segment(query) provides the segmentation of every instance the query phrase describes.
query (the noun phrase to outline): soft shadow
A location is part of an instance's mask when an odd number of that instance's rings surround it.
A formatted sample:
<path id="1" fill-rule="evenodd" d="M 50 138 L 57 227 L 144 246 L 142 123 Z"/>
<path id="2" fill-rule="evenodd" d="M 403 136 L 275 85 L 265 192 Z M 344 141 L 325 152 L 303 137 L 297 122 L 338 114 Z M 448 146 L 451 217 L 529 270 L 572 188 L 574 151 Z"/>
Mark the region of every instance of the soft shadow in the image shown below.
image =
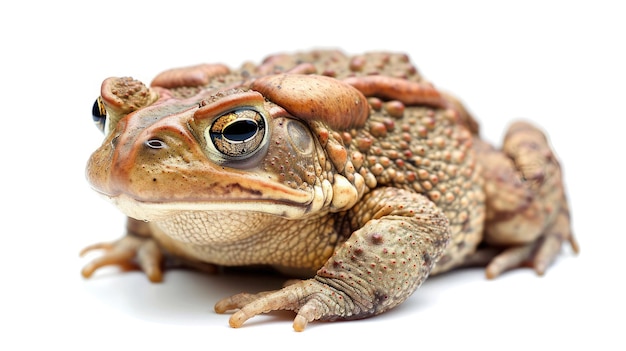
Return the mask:
<path id="1" fill-rule="evenodd" d="M 215 303 L 221 299 L 242 292 L 254 293 L 264 291 L 280 289 L 286 278 L 266 271 L 254 272 L 237 271 L 208 274 L 190 270 L 178 269 L 165 271 L 163 283 L 150 283 L 142 272 L 123 272 L 108 270 L 100 272 L 90 279 L 84 281 L 85 291 L 103 303 L 135 318 L 153 322 L 188 325 L 214 324 L 217 318 L 222 325 L 227 324 L 230 314 L 221 315 L 214 312 L 213 307 Z M 283 313 L 272 314 L 273 318 L 287 319 Z M 245 324 L 252 324 L 256 321 L 251 321 Z"/>

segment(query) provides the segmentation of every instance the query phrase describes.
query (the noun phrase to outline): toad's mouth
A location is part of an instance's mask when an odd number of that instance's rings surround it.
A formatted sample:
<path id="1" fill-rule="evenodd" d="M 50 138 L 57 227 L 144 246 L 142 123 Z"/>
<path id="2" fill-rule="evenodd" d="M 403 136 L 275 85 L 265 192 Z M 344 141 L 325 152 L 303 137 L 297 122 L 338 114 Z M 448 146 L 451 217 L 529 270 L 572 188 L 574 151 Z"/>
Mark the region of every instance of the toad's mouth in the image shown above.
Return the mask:
<path id="1" fill-rule="evenodd" d="M 217 212 L 252 212 L 273 215 L 280 217 L 293 219 L 305 217 L 309 214 L 315 213 L 329 202 L 321 187 L 315 187 L 311 200 L 304 203 L 294 201 L 284 200 L 241 198 L 232 199 L 198 200 L 191 201 L 179 200 L 146 201 L 137 199 L 127 194 L 109 195 L 101 192 L 97 192 L 116 206 L 127 216 L 138 220 L 149 221 L 158 221 L 172 217 L 184 212 L 212 211 Z"/>

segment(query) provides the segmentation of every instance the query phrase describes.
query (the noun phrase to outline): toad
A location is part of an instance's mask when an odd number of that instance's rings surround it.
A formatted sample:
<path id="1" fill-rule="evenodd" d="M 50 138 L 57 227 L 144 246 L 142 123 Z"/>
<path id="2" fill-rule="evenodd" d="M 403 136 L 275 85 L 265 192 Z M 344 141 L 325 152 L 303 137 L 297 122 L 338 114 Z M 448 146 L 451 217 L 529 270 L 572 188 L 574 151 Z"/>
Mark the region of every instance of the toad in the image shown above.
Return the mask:
<path id="1" fill-rule="evenodd" d="M 83 253 L 102 248 L 103 254 L 84 266 L 82 276 L 89 277 L 101 266 L 139 267 L 153 283 L 163 280 L 163 263 L 170 257 L 181 259 L 190 266 L 267 266 L 295 278 L 279 290 L 254 294 L 242 293 L 216 302 L 216 313 L 233 312 L 229 324 L 237 328 L 253 316 L 275 310 L 295 310 L 294 329 L 301 332 L 309 322 L 357 319 L 381 314 L 406 300 L 429 276 L 464 266 L 483 265 L 489 279 L 507 270 L 527 266 L 542 275 L 567 241 L 578 252 L 572 232 L 561 167 L 542 130 L 524 121 L 512 123 L 499 149 L 480 139 L 478 124 L 458 100 L 434 87 L 418 71 L 405 54 L 378 52 L 350 56 L 338 51 L 322 50 L 270 56 L 259 64 L 245 63 L 237 70 L 221 64 L 205 64 L 168 70 L 156 76 L 149 86 L 129 77 L 105 79 L 92 114 L 105 139 L 87 162 L 86 176 L 93 189 L 117 206 L 128 218 L 125 236 L 116 241 L 88 246 Z"/>

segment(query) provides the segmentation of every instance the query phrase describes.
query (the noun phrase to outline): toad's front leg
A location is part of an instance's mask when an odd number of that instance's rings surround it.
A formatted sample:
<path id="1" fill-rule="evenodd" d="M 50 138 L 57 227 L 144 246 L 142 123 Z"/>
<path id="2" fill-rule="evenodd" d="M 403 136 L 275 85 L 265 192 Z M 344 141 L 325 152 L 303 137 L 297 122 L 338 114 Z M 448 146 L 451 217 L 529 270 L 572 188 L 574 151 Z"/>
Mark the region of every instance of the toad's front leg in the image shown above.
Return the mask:
<path id="1" fill-rule="evenodd" d="M 407 299 L 427 277 L 431 269 L 441 255 L 450 237 L 448 220 L 438 208 L 424 196 L 393 188 L 382 188 L 367 194 L 361 202 L 345 214 L 351 228 L 357 228 L 347 240 L 337 248 L 334 254 L 318 272 L 315 277 L 289 285 L 280 290 L 255 294 L 239 294 L 218 302 L 215 307 L 216 312 L 223 313 L 230 310 L 239 309 L 230 319 L 230 326 L 239 327 L 252 316 L 275 310 L 292 310 L 298 312 L 293 325 L 296 331 L 302 331 L 309 322 L 316 320 L 358 319 L 378 314 L 390 309 Z"/>

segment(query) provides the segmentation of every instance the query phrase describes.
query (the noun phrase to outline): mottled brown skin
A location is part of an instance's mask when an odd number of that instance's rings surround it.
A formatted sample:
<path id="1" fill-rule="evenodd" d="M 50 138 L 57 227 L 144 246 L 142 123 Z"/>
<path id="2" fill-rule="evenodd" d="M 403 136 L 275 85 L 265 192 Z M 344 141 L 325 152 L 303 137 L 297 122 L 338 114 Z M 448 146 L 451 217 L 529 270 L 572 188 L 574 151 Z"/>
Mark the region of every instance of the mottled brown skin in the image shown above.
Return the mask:
<path id="1" fill-rule="evenodd" d="M 257 294 L 241 294 L 219 301 L 214 308 L 219 313 L 236 310 L 229 323 L 236 328 L 255 315 L 274 310 L 296 310 L 294 329 L 303 330 L 309 321 L 363 318 L 384 312 L 406 300 L 428 276 L 466 265 L 485 265 L 488 278 L 514 267 L 531 266 L 541 275 L 567 240 L 577 250 L 571 231 L 560 166 L 543 133 L 525 122 L 513 123 L 500 150 L 480 140 L 477 123 L 456 99 L 437 90 L 419 75 L 405 54 L 373 53 L 350 57 L 334 50 L 292 54 L 271 55 L 259 66 L 249 63 L 234 71 L 222 65 L 205 65 L 169 70 L 156 77 L 149 88 L 129 78 L 109 78 L 103 83 L 100 101 L 107 112 L 104 142 L 88 161 L 87 177 L 94 189 L 112 201 L 129 217 L 126 236 L 115 242 L 90 246 L 84 250 L 105 249 L 105 253 L 83 268 L 85 278 L 104 265 L 139 266 L 153 282 L 162 280 L 162 260 L 172 256 L 184 259 L 193 267 L 209 264 L 229 266 L 267 265 L 302 279 L 279 290 Z"/>

